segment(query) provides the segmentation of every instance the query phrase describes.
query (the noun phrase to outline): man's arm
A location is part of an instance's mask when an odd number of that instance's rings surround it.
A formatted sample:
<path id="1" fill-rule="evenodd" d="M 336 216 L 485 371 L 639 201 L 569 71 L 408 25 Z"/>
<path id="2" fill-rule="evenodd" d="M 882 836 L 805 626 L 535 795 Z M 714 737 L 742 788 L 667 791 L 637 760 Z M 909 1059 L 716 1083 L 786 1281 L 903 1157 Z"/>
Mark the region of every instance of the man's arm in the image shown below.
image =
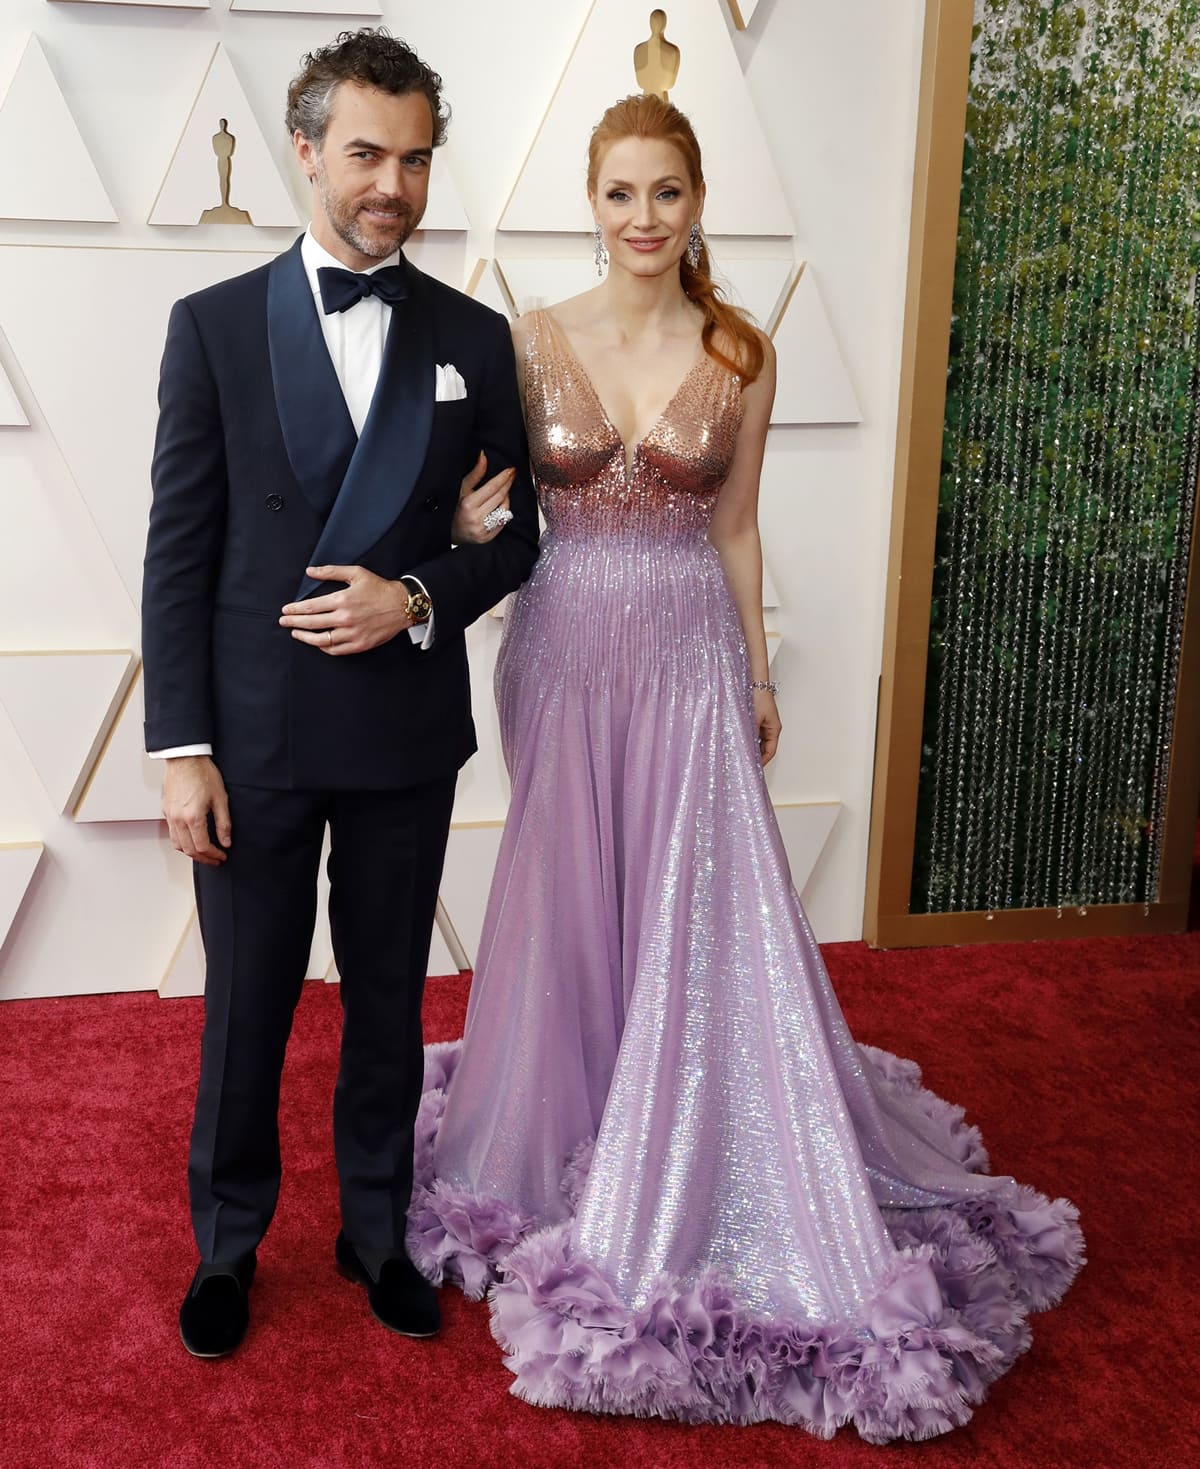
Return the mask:
<path id="1" fill-rule="evenodd" d="M 212 601 L 224 533 L 227 486 L 223 435 L 216 387 L 190 307 L 182 300 L 172 310 L 160 374 L 159 417 L 152 468 L 153 495 L 144 568 L 142 614 L 147 749 L 159 753 L 190 746 L 211 747 L 214 720 L 211 681 Z M 204 866 L 222 863 L 231 839 L 228 801 L 221 774 L 209 756 L 188 754 L 165 759 L 163 809 L 174 847 Z M 212 842 L 209 827 L 210 812 L 218 844 Z"/>
<path id="2" fill-rule="evenodd" d="M 539 528 L 511 338 L 502 318 L 495 318 L 495 336 L 483 381 L 478 386 L 474 432 L 492 474 L 508 466 L 516 470 L 508 498 L 514 519 L 493 539 L 483 544 L 465 544 L 412 567 L 408 573 L 426 586 L 433 603 L 439 641 L 464 629 L 527 579 L 536 559 Z"/>
<path id="3" fill-rule="evenodd" d="M 172 309 L 160 374 L 159 416 L 152 467 L 153 490 L 142 591 L 142 641 L 146 698 L 145 738 L 148 751 L 212 742 L 214 730 L 211 672 L 212 604 L 225 527 L 227 487 L 224 444 L 217 388 L 188 302 L 180 300 Z"/>

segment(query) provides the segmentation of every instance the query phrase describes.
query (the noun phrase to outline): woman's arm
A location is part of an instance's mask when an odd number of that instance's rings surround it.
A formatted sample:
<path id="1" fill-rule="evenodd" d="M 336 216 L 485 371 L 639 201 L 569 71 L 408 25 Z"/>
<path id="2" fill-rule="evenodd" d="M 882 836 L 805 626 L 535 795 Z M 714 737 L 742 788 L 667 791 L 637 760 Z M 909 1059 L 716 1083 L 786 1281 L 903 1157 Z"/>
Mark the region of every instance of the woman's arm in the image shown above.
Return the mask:
<path id="1" fill-rule="evenodd" d="M 762 610 L 762 557 L 757 515 L 760 477 L 775 390 L 776 356 L 770 340 L 764 336 L 765 362 L 760 376 L 743 391 L 743 415 L 730 472 L 721 490 L 708 533 L 709 539 L 717 550 L 736 603 L 747 646 L 751 681 L 767 683 L 770 675 Z M 774 756 L 782 728 L 773 694 L 763 688 L 754 690 L 754 705 L 764 766 Z"/>
<path id="2" fill-rule="evenodd" d="M 490 338 L 474 390 L 475 412 L 469 431 L 493 469 L 501 465 L 514 470 L 507 494 L 513 518 L 498 535 L 482 543 L 464 542 L 408 569 L 407 574 L 425 585 L 433 602 L 439 644 L 444 636 L 457 634 L 523 582 L 531 571 L 538 552 L 538 513 L 529 467 L 528 448 L 518 390 L 518 375 L 507 324 L 491 314 L 476 330 L 486 330 Z"/>
<path id="3" fill-rule="evenodd" d="M 509 510 L 508 492 L 516 471 L 510 468 L 490 479 L 484 480 L 487 471 L 486 456 L 481 454 L 475 465 L 461 483 L 459 501 L 452 527 L 452 539 L 455 544 L 483 543 L 502 533 L 505 521 L 485 529 L 484 519 L 497 509 Z M 529 336 L 528 316 L 523 316 L 510 325 L 517 371 L 517 383 L 523 415 L 525 408 L 525 365 Z"/>

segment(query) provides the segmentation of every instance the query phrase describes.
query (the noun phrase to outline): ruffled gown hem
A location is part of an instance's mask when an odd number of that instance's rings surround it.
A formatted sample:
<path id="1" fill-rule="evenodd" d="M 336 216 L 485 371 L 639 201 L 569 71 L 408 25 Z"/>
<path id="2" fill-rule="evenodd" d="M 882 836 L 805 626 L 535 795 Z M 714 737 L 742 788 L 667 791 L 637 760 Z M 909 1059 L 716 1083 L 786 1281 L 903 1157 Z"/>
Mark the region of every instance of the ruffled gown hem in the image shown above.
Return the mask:
<path id="1" fill-rule="evenodd" d="M 698 1422 L 793 1424 L 825 1439 L 849 1422 L 870 1443 L 935 1437 L 966 1422 L 992 1382 L 1031 1344 L 1027 1315 L 1057 1303 L 1085 1261 L 1075 1207 L 1001 1178 L 987 1195 L 931 1208 L 881 1210 L 898 1253 L 888 1277 L 854 1321 L 831 1323 L 763 1316 L 748 1309 L 711 1268 L 685 1280 L 661 1275 L 640 1307 L 627 1305 L 607 1275 L 573 1245 L 570 1219 L 548 1226 L 499 1199 L 475 1195 L 434 1176 L 434 1145 L 459 1042 L 427 1049 L 427 1085 L 418 1119 L 417 1166 L 408 1237 L 411 1257 L 432 1282 L 458 1284 L 471 1299 L 491 1295 L 492 1330 L 515 1377 L 511 1392 L 534 1405 Z M 864 1046 L 865 1061 L 937 1122 L 948 1150 L 981 1170 L 987 1161 L 978 1133 L 964 1123 L 962 1111 L 922 1088 L 915 1064 Z M 567 1162 L 562 1183 L 564 1209 L 572 1216 L 586 1184 L 592 1144 L 585 1140 Z"/>

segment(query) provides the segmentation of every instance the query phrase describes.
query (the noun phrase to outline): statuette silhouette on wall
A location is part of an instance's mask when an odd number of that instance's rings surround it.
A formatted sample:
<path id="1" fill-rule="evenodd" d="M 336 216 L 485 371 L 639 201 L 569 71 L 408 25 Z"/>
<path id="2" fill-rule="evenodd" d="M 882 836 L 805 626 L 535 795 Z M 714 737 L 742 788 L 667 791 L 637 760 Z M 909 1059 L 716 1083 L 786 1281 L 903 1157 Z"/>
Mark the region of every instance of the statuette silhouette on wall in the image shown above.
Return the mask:
<path id="1" fill-rule="evenodd" d="M 203 211 L 199 220 L 200 224 L 217 223 L 253 224 L 249 212 L 231 205 L 230 194 L 233 156 L 236 148 L 237 137 L 229 132 L 227 119 L 221 117 L 218 130 L 212 137 L 212 148 L 216 156 L 221 198 L 221 203 Z"/>
<path id="2" fill-rule="evenodd" d="M 271 227 L 294 228 L 301 218 L 273 153 L 256 120 L 255 111 L 239 81 L 226 47 L 219 43 L 214 46 L 151 210 L 148 222 L 154 225 L 194 227 L 212 222 Z M 214 157 L 217 165 L 220 204 L 204 211 L 205 200 L 212 200 Z M 241 210 L 230 204 L 230 171 L 237 173 L 232 186 Z"/>
<path id="3" fill-rule="evenodd" d="M 667 15 L 663 9 L 654 9 L 649 18 L 651 33 L 649 38 L 636 46 L 634 52 L 634 63 L 636 79 L 644 95 L 659 95 L 665 102 L 678 77 L 681 58 L 681 49 L 666 38 Z"/>
<path id="4" fill-rule="evenodd" d="M 591 233 L 594 225 L 584 190 L 563 189 L 562 179 L 577 177 L 579 148 L 625 78 L 626 89 L 644 86 L 658 96 L 669 87 L 669 99 L 687 112 L 704 144 L 708 195 L 704 222 L 708 235 L 792 237 L 795 231 L 785 191 L 750 93 L 724 3 L 702 0 L 671 4 L 671 0 L 593 0 L 501 218 L 501 232 Z M 651 11 L 666 12 L 662 27 Z M 239 143 L 239 175 L 243 166 Z"/>

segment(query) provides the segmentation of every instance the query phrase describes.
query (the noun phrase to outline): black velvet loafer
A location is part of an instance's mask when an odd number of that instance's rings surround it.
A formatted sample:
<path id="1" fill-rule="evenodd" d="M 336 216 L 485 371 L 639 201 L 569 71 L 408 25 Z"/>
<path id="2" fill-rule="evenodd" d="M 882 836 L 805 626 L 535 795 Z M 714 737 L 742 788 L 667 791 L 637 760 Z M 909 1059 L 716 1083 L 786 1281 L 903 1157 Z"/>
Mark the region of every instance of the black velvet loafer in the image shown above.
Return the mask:
<path id="1" fill-rule="evenodd" d="M 256 1253 L 252 1252 L 229 1264 L 203 1264 L 198 1268 L 180 1309 L 179 1326 L 182 1343 L 190 1354 L 201 1358 L 217 1358 L 233 1352 L 244 1339 L 249 1321 L 248 1293 L 256 1268 Z"/>
<path id="2" fill-rule="evenodd" d="M 413 1338 L 422 1338 L 434 1336 L 440 1328 L 440 1313 L 435 1288 L 420 1273 L 405 1254 L 383 1259 L 376 1278 L 343 1233 L 339 1233 L 335 1245 L 335 1256 L 339 1272 L 346 1278 L 366 1287 L 371 1312 L 381 1324 L 396 1333 Z"/>

